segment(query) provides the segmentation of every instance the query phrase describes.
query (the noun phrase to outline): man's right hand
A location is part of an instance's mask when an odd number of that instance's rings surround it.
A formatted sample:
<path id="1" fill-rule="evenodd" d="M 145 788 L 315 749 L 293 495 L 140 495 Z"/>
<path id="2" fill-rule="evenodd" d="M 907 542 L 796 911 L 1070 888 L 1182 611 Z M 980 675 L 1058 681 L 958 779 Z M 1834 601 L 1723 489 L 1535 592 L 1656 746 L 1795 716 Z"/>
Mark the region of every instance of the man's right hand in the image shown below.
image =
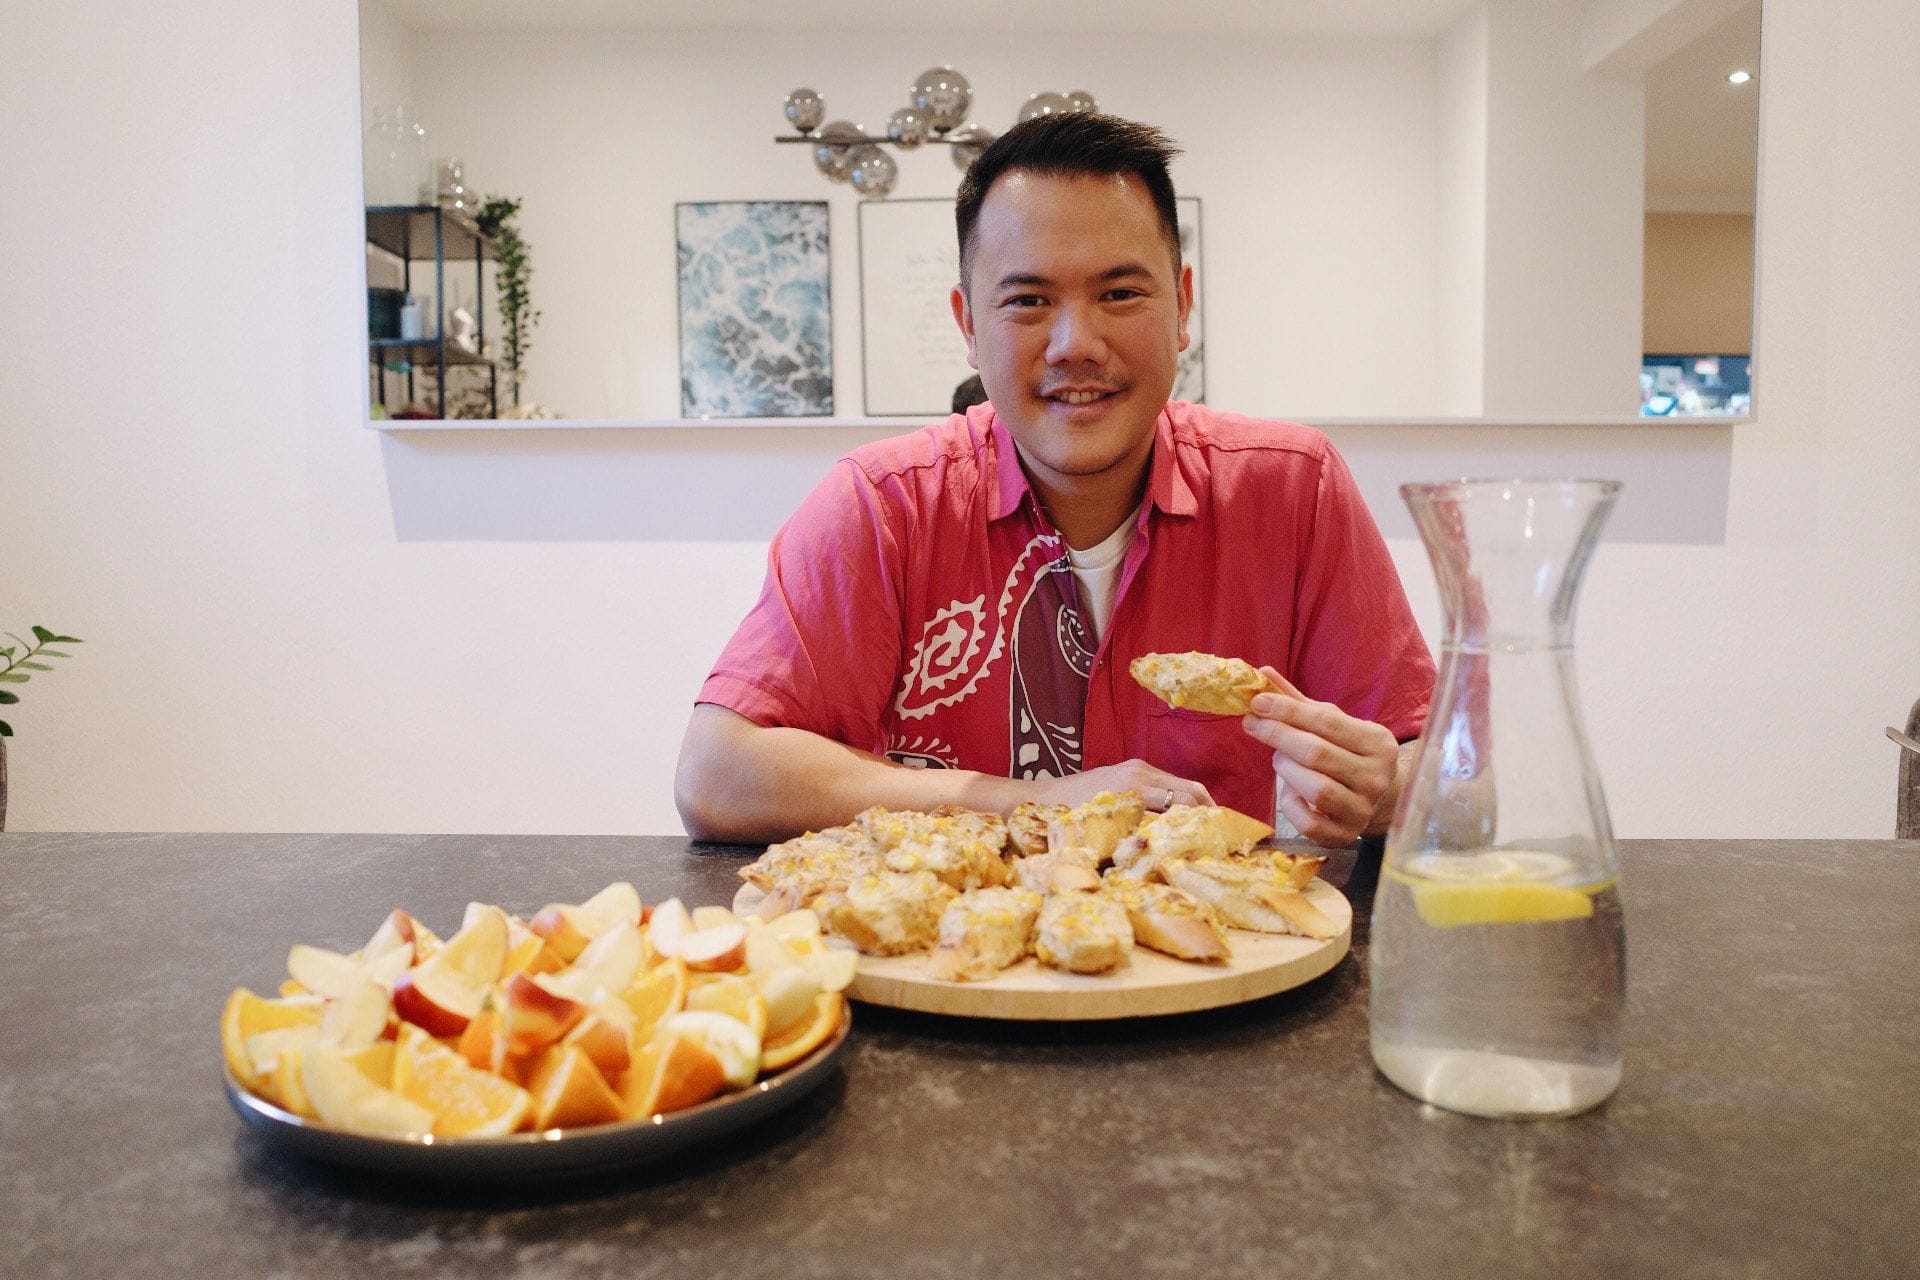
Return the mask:
<path id="1" fill-rule="evenodd" d="M 1101 792 L 1134 791 L 1141 795 L 1149 811 L 1161 811 L 1176 804 L 1209 805 L 1213 803 L 1207 789 L 1199 782 L 1178 777 L 1137 758 L 1060 778 L 1043 779 L 1017 784 L 1030 790 L 1028 798 L 1041 803 L 1074 806 L 1088 801 Z"/>

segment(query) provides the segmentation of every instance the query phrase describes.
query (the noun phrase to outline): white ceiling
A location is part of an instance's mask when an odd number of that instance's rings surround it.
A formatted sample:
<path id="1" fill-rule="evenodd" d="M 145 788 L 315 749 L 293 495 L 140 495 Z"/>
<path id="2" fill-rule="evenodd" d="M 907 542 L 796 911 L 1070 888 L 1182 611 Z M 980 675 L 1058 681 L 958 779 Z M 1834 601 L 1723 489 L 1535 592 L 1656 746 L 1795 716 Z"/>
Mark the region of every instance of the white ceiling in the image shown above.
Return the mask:
<path id="1" fill-rule="evenodd" d="M 884 30 L 966 29 L 1017 32 L 1069 32 L 1092 29 L 1178 34 L 1307 34 L 1419 37 L 1436 35 L 1480 0 L 1194 0 L 1047 0 L 964 0 L 946 16 L 937 5 L 904 4 L 894 0 L 613 0 L 382 0 L 411 28 L 432 30 L 487 29 L 725 29 L 798 30 L 864 28 Z"/>

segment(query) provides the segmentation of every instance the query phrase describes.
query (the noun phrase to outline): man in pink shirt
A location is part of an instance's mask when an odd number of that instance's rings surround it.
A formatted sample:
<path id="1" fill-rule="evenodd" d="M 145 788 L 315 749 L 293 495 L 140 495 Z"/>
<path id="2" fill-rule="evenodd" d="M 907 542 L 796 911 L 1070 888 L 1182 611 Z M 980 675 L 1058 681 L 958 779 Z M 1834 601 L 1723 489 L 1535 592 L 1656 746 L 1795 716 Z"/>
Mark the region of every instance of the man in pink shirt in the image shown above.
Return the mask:
<path id="1" fill-rule="evenodd" d="M 1168 399 L 1192 301 L 1192 268 L 1180 262 L 1167 140 L 1155 130 L 1103 115 L 1047 115 L 1009 130 L 970 169 L 956 201 L 963 276 L 951 303 L 990 400 L 933 428 L 861 449 L 840 462 L 773 541 L 764 591 L 702 688 L 681 753 L 675 798 L 691 835 L 756 843 L 846 821 L 867 805 L 922 809 L 948 803 L 1003 813 L 1024 799 L 1075 804 L 1103 790 L 1136 789 L 1153 808 L 1215 801 L 1267 819 L 1276 816 L 1317 842 L 1334 846 L 1386 828 L 1427 710 L 1434 670 L 1380 536 L 1344 465 L 1323 436 L 1303 426 L 1236 417 Z M 1244 720 L 1171 709 L 1135 684 L 1126 668 L 1138 654 L 1189 650 L 1241 657 L 1266 668 L 1288 692 L 1261 694 Z"/>

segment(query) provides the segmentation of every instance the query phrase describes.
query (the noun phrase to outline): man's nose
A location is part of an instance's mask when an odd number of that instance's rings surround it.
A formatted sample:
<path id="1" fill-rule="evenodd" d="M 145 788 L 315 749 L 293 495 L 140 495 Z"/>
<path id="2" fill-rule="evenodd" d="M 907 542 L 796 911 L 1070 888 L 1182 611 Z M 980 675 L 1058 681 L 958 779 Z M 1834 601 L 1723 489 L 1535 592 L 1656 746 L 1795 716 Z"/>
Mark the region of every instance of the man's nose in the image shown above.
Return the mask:
<path id="1" fill-rule="evenodd" d="M 1058 307 L 1051 327 L 1046 355 L 1049 364 L 1060 365 L 1079 363 L 1103 364 L 1109 356 L 1098 307 L 1078 304 L 1066 304 Z"/>

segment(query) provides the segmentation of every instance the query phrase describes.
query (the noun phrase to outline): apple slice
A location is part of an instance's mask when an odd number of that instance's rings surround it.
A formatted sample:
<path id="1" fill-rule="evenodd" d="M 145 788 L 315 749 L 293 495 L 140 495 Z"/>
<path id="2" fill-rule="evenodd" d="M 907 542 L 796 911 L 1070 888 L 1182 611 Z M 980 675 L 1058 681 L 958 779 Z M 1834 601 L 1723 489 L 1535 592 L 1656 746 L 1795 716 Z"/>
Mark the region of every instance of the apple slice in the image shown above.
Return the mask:
<path id="1" fill-rule="evenodd" d="M 520 973 L 507 980 L 501 1014 L 504 1053 L 515 1056 L 529 1054 L 558 1043 L 588 1012 L 588 1003 L 555 986 L 556 980 L 552 976 Z"/>
<path id="2" fill-rule="evenodd" d="M 547 946 L 562 963 L 571 963 L 592 941 L 587 924 L 581 917 L 577 907 L 563 904 L 550 904 L 535 915 L 529 923 L 530 931 L 544 940 Z"/>
<path id="3" fill-rule="evenodd" d="M 859 953 L 853 949 L 837 946 L 828 946 L 801 959 L 801 963 L 819 982 L 822 990 L 829 992 L 843 991 L 850 985 L 857 972 Z"/>
<path id="4" fill-rule="evenodd" d="M 402 1020 L 419 1027 L 430 1035 L 441 1038 L 458 1036 L 486 1003 L 487 986 L 473 984 L 455 966 L 440 963 L 444 950 L 428 962 L 402 973 L 395 982 L 392 995 L 393 1010 Z"/>
<path id="5" fill-rule="evenodd" d="M 624 880 L 611 883 L 577 907 L 577 918 L 591 938 L 596 938 L 615 926 L 624 923 L 638 926 L 642 923 L 643 908 L 640 896 L 632 884 Z"/>
<path id="6" fill-rule="evenodd" d="M 649 915 L 647 929 L 647 940 L 656 954 L 663 956 L 678 956 L 681 942 L 687 934 L 694 930 L 690 914 L 680 899 L 674 898 L 657 905 Z"/>
<path id="7" fill-rule="evenodd" d="M 392 1011 L 392 1002 L 387 990 L 376 981 L 367 980 L 351 995 L 326 1005 L 319 1026 L 320 1040 L 350 1053 L 372 1044 L 385 1033 Z"/>
<path id="8" fill-rule="evenodd" d="M 695 929 L 704 929 L 733 921 L 735 917 L 728 907 L 716 905 L 704 905 L 693 908 L 690 914 L 692 923 Z"/>
<path id="9" fill-rule="evenodd" d="M 507 957 L 509 930 L 505 913 L 499 907 L 475 903 L 470 905 L 461 929 L 422 964 L 442 966 L 458 974 L 469 985 L 483 989 L 491 986 L 501 977 Z"/>
<path id="10" fill-rule="evenodd" d="M 404 947 L 408 950 L 410 963 L 415 934 L 414 922 L 410 914 L 401 909 L 394 909 L 358 954 L 360 959 L 370 961 L 384 955 L 390 951 Z"/>
<path id="11" fill-rule="evenodd" d="M 681 937 L 679 954 L 690 970 L 706 972 L 730 972 L 744 967 L 747 956 L 747 927 L 736 918 L 726 922 L 690 932 Z"/>
<path id="12" fill-rule="evenodd" d="M 597 937 L 566 972 L 556 977 L 557 984 L 581 998 L 592 1000 L 617 995 L 629 986 L 639 971 L 643 958 L 644 946 L 637 925 L 623 922 Z"/>
<path id="13" fill-rule="evenodd" d="M 818 937 L 821 933 L 821 924 L 818 916 L 810 907 L 787 912 L 767 922 L 766 927 L 773 935 L 781 937 Z"/>
<path id="14" fill-rule="evenodd" d="M 413 922 L 414 936 L 413 940 L 416 963 L 423 963 L 439 950 L 443 944 L 442 940 L 424 923 L 415 918 Z"/>
<path id="15" fill-rule="evenodd" d="M 317 1043 L 302 1050 L 299 1077 L 308 1102 L 317 1117 L 327 1125 L 357 1133 L 392 1136 L 424 1135 L 432 1131 L 434 1113 L 373 1082 L 336 1047 Z"/>
<path id="16" fill-rule="evenodd" d="M 756 975 L 771 974 L 782 969 L 796 966 L 798 962 L 794 954 L 780 938 L 774 935 L 764 923 L 748 917 L 745 964 L 747 970 Z"/>
<path id="17" fill-rule="evenodd" d="M 330 1000 L 344 998 L 352 994 L 363 981 L 361 962 L 353 957 L 334 951 L 305 944 L 295 944 L 290 950 L 287 965 L 290 978 L 308 992 Z"/>
<path id="18" fill-rule="evenodd" d="M 400 974 L 414 964 L 414 948 L 410 942 L 373 957 L 362 961 L 359 970 L 361 978 L 378 986 L 384 991 L 391 991 Z"/>
<path id="19" fill-rule="evenodd" d="M 758 982 L 759 991 L 766 1005 L 766 1038 L 770 1039 L 799 1021 L 813 1010 L 815 999 L 822 991 L 822 985 L 818 977 L 801 965 L 791 964 L 766 974 Z"/>
<path id="20" fill-rule="evenodd" d="M 703 1010 L 689 1010 L 669 1015 L 661 1021 L 655 1033 L 656 1038 L 686 1037 L 699 1044 L 718 1059 L 727 1082 L 733 1088 L 744 1088 L 752 1083 L 758 1072 L 761 1042 L 748 1025 L 729 1014 Z"/>

